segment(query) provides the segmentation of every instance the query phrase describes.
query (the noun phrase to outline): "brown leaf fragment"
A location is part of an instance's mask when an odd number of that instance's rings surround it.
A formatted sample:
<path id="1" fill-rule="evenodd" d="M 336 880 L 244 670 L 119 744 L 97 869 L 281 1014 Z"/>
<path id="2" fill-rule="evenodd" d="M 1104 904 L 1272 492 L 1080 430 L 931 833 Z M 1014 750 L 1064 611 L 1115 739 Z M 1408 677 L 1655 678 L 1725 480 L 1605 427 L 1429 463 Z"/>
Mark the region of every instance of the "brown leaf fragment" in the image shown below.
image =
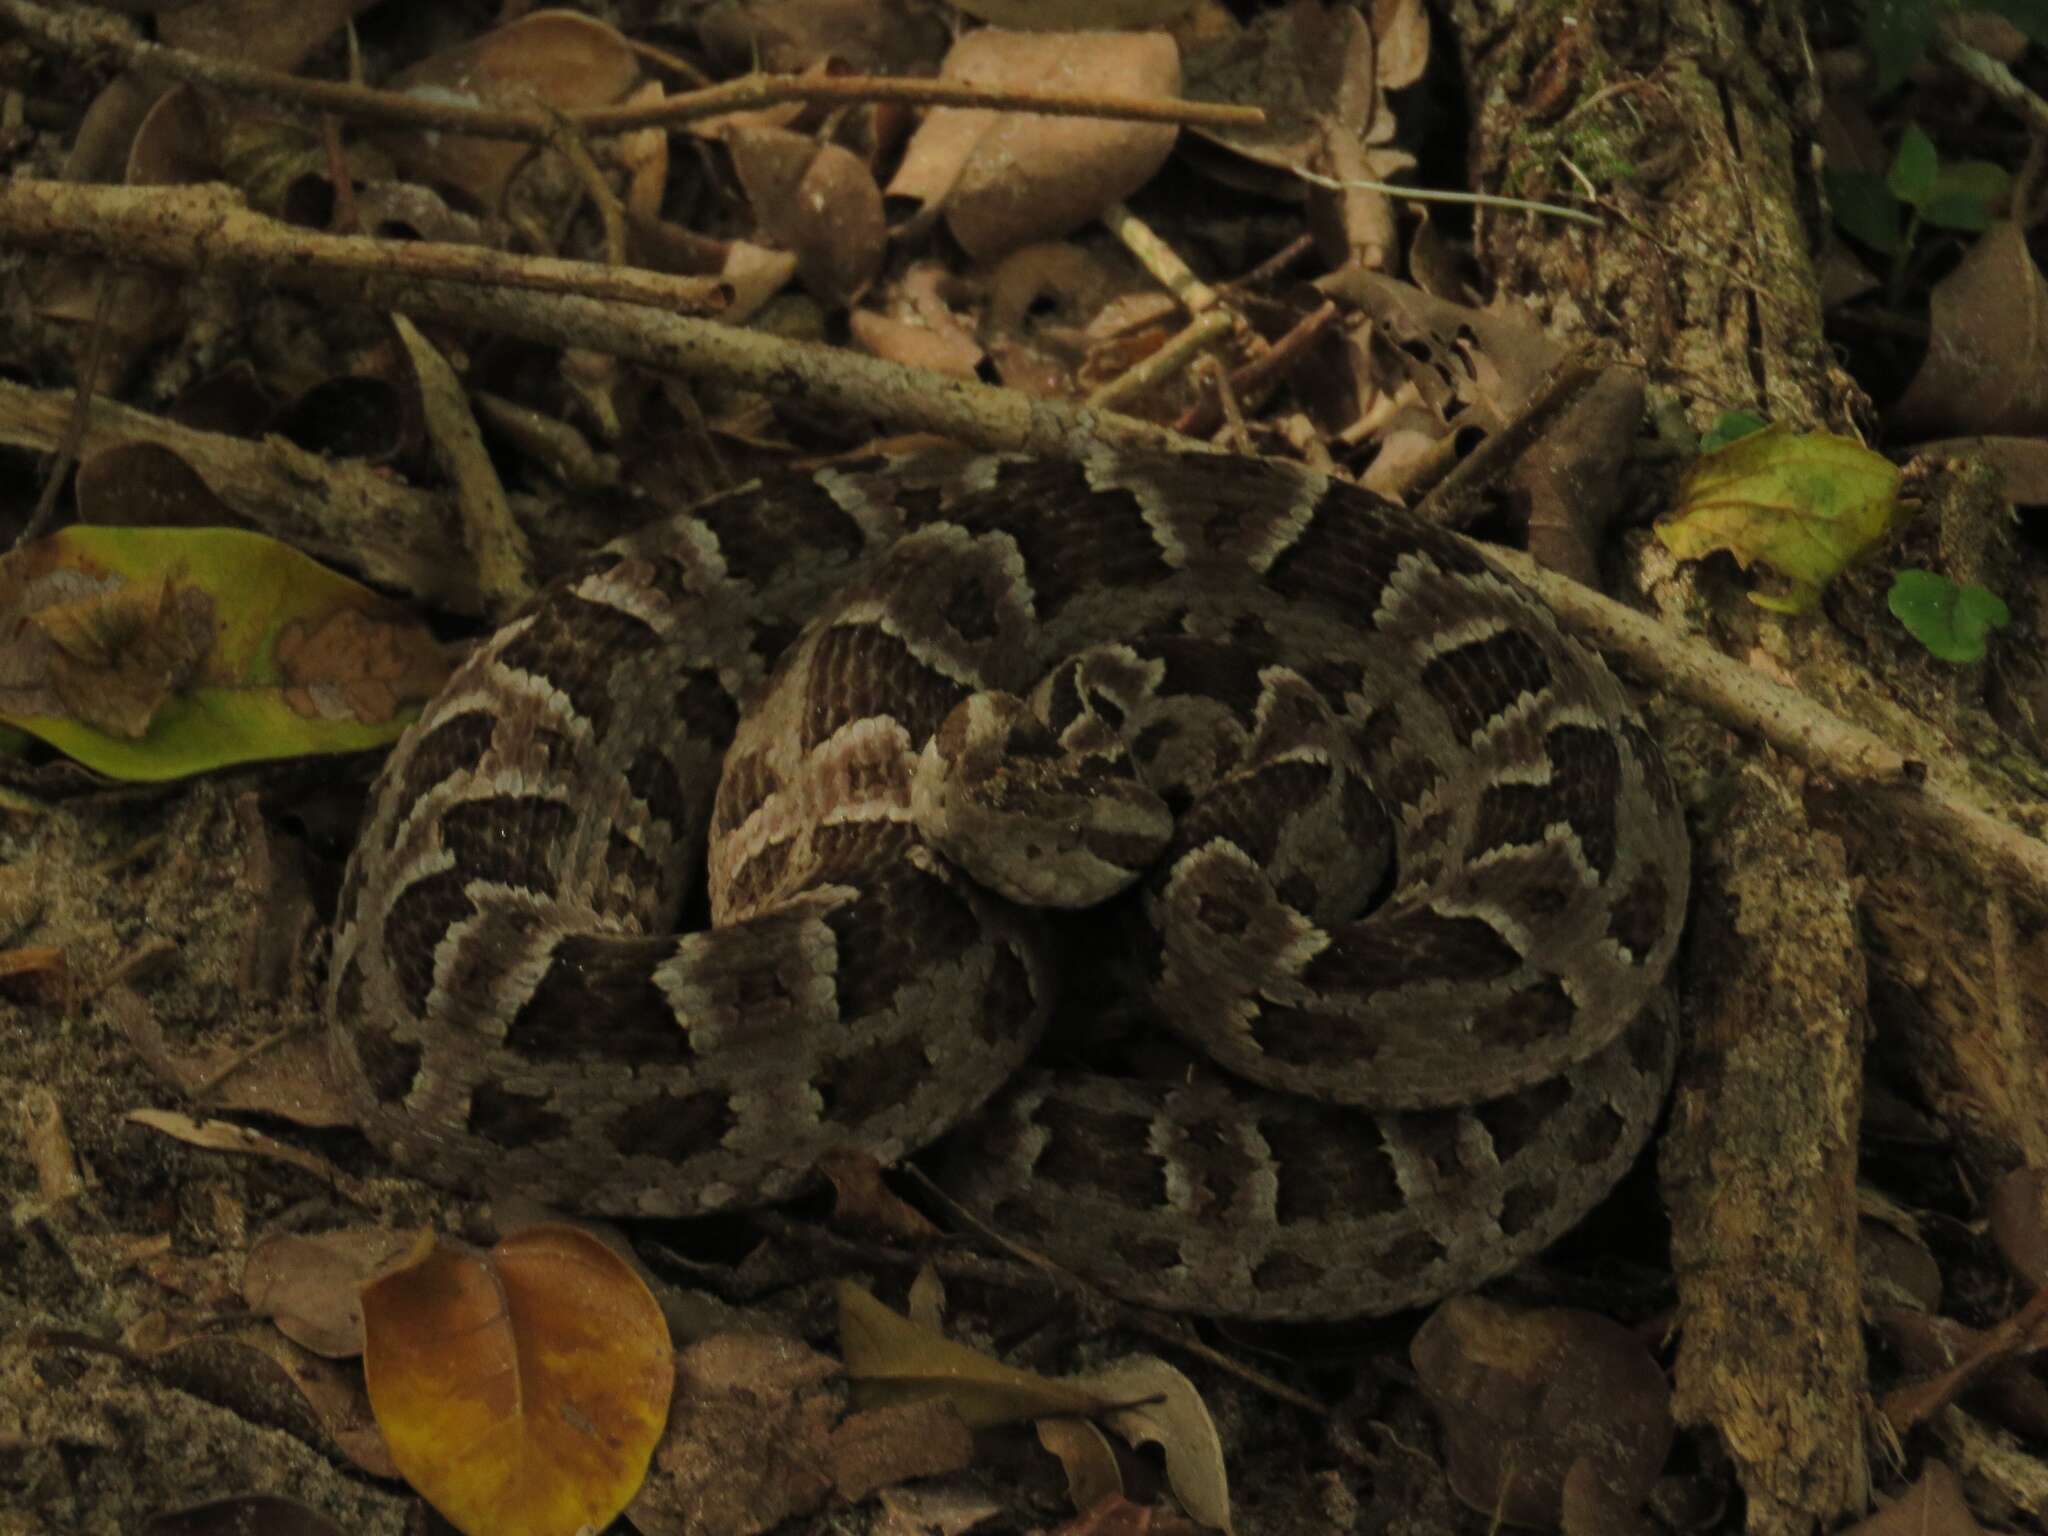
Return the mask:
<path id="1" fill-rule="evenodd" d="M 990 1501 L 980 1490 L 938 1484 L 880 1490 L 880 1515 L 874 1527 L 874 1536 L 957 1536 L 1002 1513 L 1001 1506 Z"/>
<path id="2" fill-rule="evenodd" d="M 1916 436 L 1967 433 L 2037 436 L 2048 432 L 2048 284 L 2029 251 L 2025 230 L 2015 222 L 2002 220 L 1980 237 L 1951 272 L 1934 285 L 1930 298 L 1931 341 L 1921 368 L 1889 414 L 1898 430 Z"/>
<path id="3" fill-rule="evenodd" d="M 726 134 L 735 172 L 752 205 L 766 243 L 795 252 L 799 278 L 814 297 L 835 308 L 849 305 L 863 294 L 880 269 L 887 241 L 881 195 L 867 166 L 846 149 L 779 128 L 741 126 Z"/>
<path id="4" fill-rule="evenodd" d="M 1508 493 L 1526 519 L 1529 553 L 1544 565 L 1599 589 L 1598 553 L 1624 493 L 1623 460 L 1643 411 L 1642 375 L 1612 366 L 1516 461 L 1508 480 Z"/>
<path id="5" fill-rule="evenodd" d="M 1147 182 L 1170 154 L 1177 130 L 1169 125 L 940 107 L 929 114 L 913 137 L 887 193 L 943 212 L 950 231 L 969 254 L 980 260 L 1073 230 Z M 1180 80 L 1178 48 L 1167 34 L 1017 33 L 986 29 L 964 35 L 948 54 L 941 78 L 997 90 L 1042 90 L 1151 99 L 1178 97 Z"/>
<path id="6" fill-rule="evenodd" d="M 1674 1440 L 1669 1387 L 1655 1361 L 1628 1330 L 1597 1314 L 1563 1308 L 1522 1313 L 1476 1298 L 1456 1298 L 1440 1305 L 1414 1337 L 1410 1353 L 1419 1381 L 1443 1426 L 1448 1474 L 1454 1493 L 1472 1509 L 1517 1524 L 1556 1526 L 1562 1518 L 1566 1482 L 1577 1462 L 1588 1462 L 1620 1504 L 1632 1508 L 1649 1495 Z"/>
<path id="7" fill-rule="evenodd" d="M 1907 1494 L 1844 1531 L 1841 1536 L 1982 1536 L 1982 1527 L 1976 1522 L 1963 1495 L 1961 1482 L 1944 1461 L 1930 1461 Z"/>

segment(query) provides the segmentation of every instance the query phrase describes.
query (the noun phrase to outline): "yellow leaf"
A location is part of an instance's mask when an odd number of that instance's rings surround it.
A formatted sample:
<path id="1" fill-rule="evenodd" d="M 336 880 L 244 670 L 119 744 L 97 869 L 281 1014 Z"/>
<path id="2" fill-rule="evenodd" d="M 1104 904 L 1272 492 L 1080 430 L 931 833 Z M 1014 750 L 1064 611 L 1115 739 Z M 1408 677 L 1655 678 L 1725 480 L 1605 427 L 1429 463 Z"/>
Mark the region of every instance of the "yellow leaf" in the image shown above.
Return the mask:
<path id="1" fill-rule="evenodd" d="M 606 1526 L 638 1490 L 664 1426 L 674 1379 L 673 1349 L 658 1305 L 629 1266 L 597 1239 L 573 1227 L 543 1225 L 510 1235 L 485 1254 L 424 1238 L 402 1265 L 363 1287 L 364 1369 L 373 1412 L 402 1474 L 443 1516 L 469 1536 L 562 1536 Z"/>
<path id="2" fill-rule="evenodd" d="M 868 1407 L 940 1397 L 949 1401 L 970 1428 L 982 1428 L 1050 1415 L 1093 1415 L 1115 1405 L 1091 1390 L 1004 1365 L 990 1357 L 910 1322 L 849 1281 L 838 1287 L 840 1348 L 859 1402 Z"/>
<path id="3" fill-rule="evenodd" d="M 1800 612 L 1812 607 L 1822 587 L 1852 561 L 1876 547 L 1888 536 L 1896 513 L 1900 471 L 1885 458 L 1850 439 L 1823 433 L 1796 435 L 1776 425 L 1740 439 L 1698 461 L 1686 475 L 1675 514 L 1656 528 L 1657 536 L 1678 558 L 1695 560 L 1714 550 L 1727 550 L 1745 568 L 1759 563 L 1783 579 L 1783 590 L 1752 592 L 1751 601 L 1780 612 Z"/>

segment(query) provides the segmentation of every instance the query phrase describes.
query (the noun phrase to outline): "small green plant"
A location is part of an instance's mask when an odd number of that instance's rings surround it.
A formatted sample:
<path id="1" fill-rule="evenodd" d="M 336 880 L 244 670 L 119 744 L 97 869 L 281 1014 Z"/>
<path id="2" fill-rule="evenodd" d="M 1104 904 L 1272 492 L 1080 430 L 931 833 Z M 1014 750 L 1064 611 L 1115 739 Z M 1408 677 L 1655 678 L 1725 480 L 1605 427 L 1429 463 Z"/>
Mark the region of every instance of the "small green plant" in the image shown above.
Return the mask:
<path id="1" fill-rule="evenodd" d="M 1989 631 L 2006 627 L 2011 614 L 2004 600 L 1981 586 L 1957 584 L 1949 578 L 1926 570 L 1907 569 L 1897 572 L 1888 596 L 1888 608 L 1936 658 L 1961 664 L 1982 660 Z"/>
<path id="2" fill-rule="evenodd" d="M 1954 0 L 1864 0 L 1861 36 L 1877 67 L 1872 90 L 1879 95 L 1901 84 L 1933 41 L 1942 14 L 1965 10 L 1983 10 L 2003 16 L 2036 44 L 2048 44 L 2048 0 L 1980 0 L 1964 5 Z"/>
<path id="3" fill-rule="evenodd" d="M 1931 138 L 1916 124 L 1907 124 L 1888 174 L 1829 171 L 1825 178 L 1837 225 L 1861 243 L 1901 263 L 1924 225 L 1973 233 L 1989 227 L 1992 206 L 2007 193 L 2011 178 L 2001 167 L 1986 161 L 1962 161 L 1943 167 Z"/>

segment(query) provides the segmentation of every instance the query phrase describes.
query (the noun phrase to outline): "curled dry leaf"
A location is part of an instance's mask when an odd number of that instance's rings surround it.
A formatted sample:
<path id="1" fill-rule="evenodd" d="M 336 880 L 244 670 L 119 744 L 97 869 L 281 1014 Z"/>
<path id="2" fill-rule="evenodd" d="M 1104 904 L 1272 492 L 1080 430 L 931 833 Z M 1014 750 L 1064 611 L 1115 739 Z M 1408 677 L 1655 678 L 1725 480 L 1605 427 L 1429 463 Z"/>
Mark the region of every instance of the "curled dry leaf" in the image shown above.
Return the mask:
<path id="1" fill-rule="evenodd" d="M 1164 1453 L 1169 1487 L 1188 1514 L 1201 1524 L 1227 1533 L 1231 1530 L 1230 1498 L 1220 1435 L 1197 1389 L 1183 1373 L 1157 1357 L 1137 1356 L 1073 1379 L 1073 1384 L 1096 1392 L 1106 1399 L 1130 1405 L 1102 1413 L 1101 1420 L 1134 1446 L 1156 1443 Z"/>
<path id="2" fill-rule="evenodd" d="M 749 126 L 732 128 L 725 136 L 737 175 L 753 208 L 766 243 L 795 252 L 799 278 L 814 297 L 835 308 L 851 304 L 866 290 L 881 267 L 887 241 L 881 195 L 867 166 L 847 149 L 780 128 Z"/>
<path id="3" fill-rule="evenodd" d="M 1931 345 L 1919 371 L 1889 414 L 1903 432 L 1922 437 L 1954 432 L 2038 436 L 2048 432 L 2048 282 L 2032 258 L 2024 228 L 2012 221 L 2000 221 L 1976 241 L 1952 272 L 1935 284 L 1930 296 Z"/>
<path id="4" fill-rule="evenodd" d="M 406 1480 L 466 1536 L 570 1536 L 581 1527 L 602 1528 L 638 1490 L 665 1422 L 676 1366 L 660 1310 L 637 1275 L 605 1245 L 575 1228 L 558 1224 L 511 1234 L 485 1253 L 441 1243 L 425 1233 L 405 1264 L 364 1286 L 365 1376 L 375 1417 Z"/>
<path id="5" fill-rule="evenodd" d="M 1451 1489 L 1471 1508 L 1519 1524 L 1557 1526 L 1561 1517 L 1567 1476 L 1578 1461 L 1589 1462 L 1618 1501 L 1631 1507 L 1647 1496 L 1668 1455 L 1675 1432 L 1664 1374 L 1633 1334 L 1599 1315 L 1564 1308 L 1522 1313 L 1475 1298 L 1457 1298 L 1441 1305 L 1416 1334 L 1410 1360 L 1443 1428 Z"/>
<path id="6" fill-rule="evenodd" d="M 943 212 L 950 231 L 968 253 L 980 260 L 1075 229 L 1148 181 L 1170 154 L 1177 130 L 1169 125 L 940 107 L 929 114 L 913 137 L 887 193 Z M 1176 98 L 1180 83 L 1179 54 L 1172 38 L 1163 34 L 1017 33 L 988 29 L 967 34 L 950 51 L 940 74 L 946 79 L 996 90 L 1042 90 L 1143 99 Z"/>
<path id="7" fill-rule="evenodd" d="M 394 89 L 491 108 L 568 111 L 612 105 L 627 96 L 639 82 L 639 60 L 626 40 L 607 24 L 572 11 L 538 11 L 408 67 L 391 81 Z M 397 163 L 412 175 L 464 193 L 480 208 L 495 210 L 513 173 L 535 153 L 529 144 L 437 132 L 408 130 L 384 135 L 382 141 Z"/>

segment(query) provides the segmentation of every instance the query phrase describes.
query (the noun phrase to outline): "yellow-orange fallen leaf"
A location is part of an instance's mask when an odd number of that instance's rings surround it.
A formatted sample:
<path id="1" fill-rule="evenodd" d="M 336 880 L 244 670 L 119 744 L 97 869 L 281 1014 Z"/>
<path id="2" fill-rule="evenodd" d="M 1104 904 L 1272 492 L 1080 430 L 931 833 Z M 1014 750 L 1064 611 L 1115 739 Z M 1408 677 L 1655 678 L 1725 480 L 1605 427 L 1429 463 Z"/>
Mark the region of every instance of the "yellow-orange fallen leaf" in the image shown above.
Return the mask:
<path id="1" fill-rule="evenodd" d="M 470 1536 L 561 1536 L 604 1527 L 637 1491 L 664 1426 L 674 1378 L 673 1351 L 659 1307 L 629 1266 L 597 1239 L 572 1227 L 553 1225 L 513 1233 L 484 1254 L 425 1236 L 403 1265 L 364 1286 L 365 1372 L 372 1408 L 404 1476 L 446 1519 Z"/>

